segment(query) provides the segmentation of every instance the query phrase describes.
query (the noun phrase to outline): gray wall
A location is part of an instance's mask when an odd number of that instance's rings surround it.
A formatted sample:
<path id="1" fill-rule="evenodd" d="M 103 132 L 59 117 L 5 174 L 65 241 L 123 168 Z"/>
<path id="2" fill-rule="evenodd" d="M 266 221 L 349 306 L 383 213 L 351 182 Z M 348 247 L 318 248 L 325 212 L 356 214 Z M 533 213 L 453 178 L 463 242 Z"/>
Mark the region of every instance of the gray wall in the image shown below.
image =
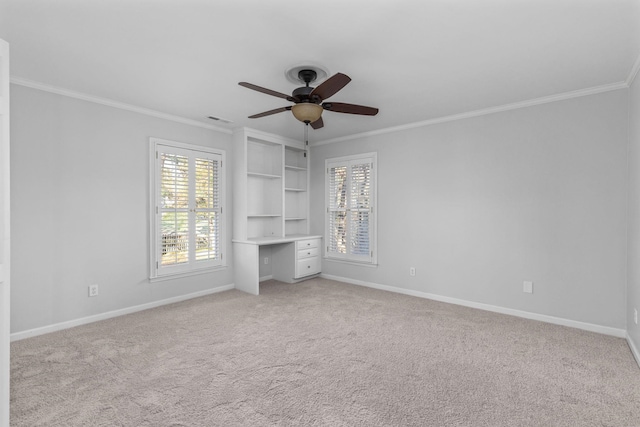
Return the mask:
<path id="1" fill-rule="evenodd" d="M 326 158 L 376 151 L 378 155 L 378 268 L 371 268 L 323 260 L 323 273 L 368 282 L 605 326 L 625 329 L 626 266 L 627 158 L 627 91 L 621 90 L 457 121 L 311 147 L 311 233 L 324 233 L 324 162 Z M 522 293 L 523 280 L 534 281 L 534 294 Z M 409 277 L 410 266 L 416 267 L 416 277 Z"/>
<path id="2" fill-rule="evenodd" d="M 628 330 L 637 344 L 640 340 L 637 326 L 632 325 L 632 306 L 639 306 L 639 269 L 631 262 L 640 255 L 640 221 L 630 222 L 628 290 L 626 286 L 627 142 L 627 91 L 617 91 L 581 98 L 311 148 L 311 233 L 324 233 L 324 158 L 375 151 L 379 154 L 378 267 L 373 268 L 323 261 L 323 272 L 347 278 Z M 231 165 L 231 139 L 229 135 L 23 87 L 12 84 L 12 333 L 232 284 L 232 268 L 187 279 L 148 283 L 148 140 L 150 136 L 225 149 Z M 640 138 L 638 83 L 631 90 L 631 140 L 629 217 L 639 218 Z M 227 167 L 227 207 L 232 207 L 231 170 Z M 100 284 L 100 297 L 87 298 L 87 285 Z M 534 294 L 522 293 L 522 280 L 534 281 Z M 409 278 L 408 269 L 416 266 L 417 276 Z M 261 266 L 261 275 L 270 274 L 270 266 Z"/>
<path id="3" fill-rule="evenodd" d="M 627 329 L 628 335 L 635 345 L 636 349 L 640 350 L 640 326 L 635 324 L 633 320 L 634 309 L 640 310 L 640 76 L 637 76 L 630 89 L 629 110 L 630 121 L 629 126 L 629 199 L 628 254 L 627 265 L 628 271 L 627 294 Z"/>
<path id="4" fill-rule="evenodd" d="M 135 113 L 12 84 L 11 112 L 12 294 L 11 330 L 17 332 L 205 290 L 233 283 L 232 268 L 178 280 L 149 283 L 149 233 L 148 229 L 149 177 L 149 136 L 224 149 L 231 161 L 231 135 Z M 227 209 L 229 230 L 231 226 L 231 170 L 227 168 Z M 100 285 L 100 296 L 89 299 L 87 288 L 92 282 Z M 226 255 L 231 267 L 231 235 L 229 231 Z"/>

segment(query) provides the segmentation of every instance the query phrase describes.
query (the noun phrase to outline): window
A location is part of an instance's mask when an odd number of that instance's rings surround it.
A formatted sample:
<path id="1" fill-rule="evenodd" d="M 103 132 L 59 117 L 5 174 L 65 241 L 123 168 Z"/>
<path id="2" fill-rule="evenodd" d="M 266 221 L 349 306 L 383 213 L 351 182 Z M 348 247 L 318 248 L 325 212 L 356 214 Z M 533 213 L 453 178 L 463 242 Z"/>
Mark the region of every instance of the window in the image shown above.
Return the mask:
<path id="1" fill-rule="evenodd" d="M 375 236 L 375 225 L 376 167 L 377 157 L 375 152 L 361 155 L 329 159 L 325 160 L 326 170 L 326 201 L 327 205 L 326 214 L 326 257 L 330 258 L 376 264 Z"/>
<path id="2" fill-rule="evenodd" d="M 151 278 L 187 273 L 208 268 L 223 266 L 224 244 L 224 173 L 223 169 L 224 151 L 166 141 L 152 138 L 151 143 L 152 154 L 151 217 Z"/>

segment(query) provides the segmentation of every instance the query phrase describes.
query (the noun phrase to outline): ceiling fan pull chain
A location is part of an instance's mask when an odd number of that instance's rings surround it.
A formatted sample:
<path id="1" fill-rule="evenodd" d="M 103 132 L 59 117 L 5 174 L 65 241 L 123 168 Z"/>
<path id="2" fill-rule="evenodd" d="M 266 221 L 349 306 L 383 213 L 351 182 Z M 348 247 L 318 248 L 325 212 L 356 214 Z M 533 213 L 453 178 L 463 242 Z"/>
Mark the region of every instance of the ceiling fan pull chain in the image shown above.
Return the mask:
<path id="1" fill-rule="evenodd" d="M 308 146 L 308 129 L 309 123 L 305 123 L 304 129 L 304 133 L 305 147 Z"/>

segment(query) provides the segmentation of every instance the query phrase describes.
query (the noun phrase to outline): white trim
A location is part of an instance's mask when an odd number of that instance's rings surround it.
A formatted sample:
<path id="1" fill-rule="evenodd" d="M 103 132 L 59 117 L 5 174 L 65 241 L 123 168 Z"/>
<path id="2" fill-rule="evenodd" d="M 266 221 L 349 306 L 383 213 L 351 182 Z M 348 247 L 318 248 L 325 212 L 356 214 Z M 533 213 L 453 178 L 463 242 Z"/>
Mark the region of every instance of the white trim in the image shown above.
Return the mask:
<path id="1" fill-rule="evenodd" d="M 630 335 L 627 332 L 626 338 L 627 342 L 632 353 L 639 367 L 640 367 L 640 352 L 634 342 Z"/>
<path id="2" fill-rule="evenodd" d="M 328 262 L 334 262 L 344 264 L 352 265 L 362 267 L 377 268 L 379 264 L 373 264 L 369 262 L 360 262 L 356 261 L 337 258 L 327 257 L 329 256 L 323 256 L 323 260 L 324 260 Z M 325 247 L 325 253 L 326 251 L 326 245 Z"/>
<path id="3" fill-rule="evenodd" d="M 168 140 L 150 136 L 149 167 L 149 226 L 150 250 L 149 279 L 151 283 L 163 280 L 167 280 L 197 274 L 212 272 L 227 266 L 227 259 L 223 258 L 226 253 L 227 218 L 226 207 L 226 150 Z M 215 262 L 208 262 L 203 266 L 196 267 L 190 262 L 177 268 L 159 266 L 160 258 L 160 244 L 158 236 L 158 226 L 159 204 L 157 198 L 159 193 L 158 156 L 160 147 L 166 147 L 165 151 L 170 151 L 174 149 L 205 153 L 209 155 L 219 156 L 220 166 L 219 176 L 222 183 L 219 187 L 221 208 L 220 243 L 222 258 Z"/>
<path id="4" fill-rule="evenodd" d="M 11 208 L 10 186 L 11 177 L 10 170 L 11 166 L 10 155 L 11 148 L 10 139 L 11 135 L 10 128 L 11 124 L 10 117 L 10 45 L 4 40 L 0 39 L 0 173 L 2 185 L 0 187 L 0 199 L 2 203 L 0 214 L 0 227 L 2 227 L 2 238 L 0 242 L 2 246 L 2 256 L 0 260 L 2 267 L 2 277 L 0 281 L 0 425 L 8 426 L 10 421 L 10 350 L 11 296 Z"/>
<path id="5" fill-rule="evenodd" d="M 586 96 L 612 91 L 624 89 L 628 89 L 627 83 L 623 82 L 619 82 L 610 84 L 553 95 L 520 102 L 514 103 L 442 117 L 423 121 L 356 134 L 310 143 L 311 146 L 317 146 L 352 140 L 366 137 L 379 135 L 428 126 L 453 121 L 471 118 L 528 107 Z"/>
<path id="6" fill-rule="evenodd" d="M 372 158 L 374 162 L 374 167 L 378 166 L 377 165 L 377 152 L 368 152 L 366 153 L 349 155 L 331 158 L 329 159 L 325 159 L 325 169 L 329 163 L 335 163 L 346 162 L 354 160 L 359 161 L 368 158 Z"/>
<path id="7" fill-rule="evenodd" d="M 522 318 L 560 325 L 622 338 L 627 338 L 627 330 L 588 323 L 535 313 L 475 302 L 418 291 L 405 289 L 396 287 L 331 275 L 322 273 L 319 277 L 323 278 L 376 289 L 438 301 L 492 312 L 514 316 Z"/>
<path id="8" fill-rule="evenodd" d="M 628 88 L 632 83 L 640 68 L 640 56 L 625 81 L 603 85 L 515 103 L 478 110 L 397 126 L 320 141 L 308 143 L 312 146 L 316 146 L 346 141 L 366 137 L 390 133 L 475 117 L 569 99 Z M 194 120 L 120 102 L 58 87 L 13 76 L 9 81 L 14 84 L 99 104 L 180 123 L 217 131 L 228 134 L 232 134 L 240 129 L 232 130 Z M 243 128 L 250 131 L 253 136 L 271 138 L 284 139 L 286 145 L 300 147 L 300 141 L 249 128 Z"/>
<path id="9" fill-rule="evenodd" d="M 378 199 L 377 152 L 369 152 L 367 153 L 357 154 L 325 159 L 325 178 L 324 197 L 325 203 L 324 238 L 324 242 L 322 250 L 323 259 L 350 262 L 361 265 L 368 264 L 374 266 L 378 266 L 377 257 L 378 253 L 377 246 L 377 213 Z M 362 257 L 348 253 L 344 254 L 331 253 L 328 251 L 329 239 L 330 208 L 329 204 L 330 182 L 329 168 L 331 164 L 346 165 L 351 165 L 352 163 L 361 164 L 369 163 L 371 166 L 371 178 L 372 190 L 370 195 L 372 199 L 370 213 L 370 223 L 369 238 L 370 252 L 369 257 Z M 351 172 L 349 168 L 347 175 L 348 186 L 351 186 Z M 348 190 L 349 197 L 351 197 L 350 190 Z M 346 203 L 350 203 L 349 199 Z"/>
<path id="10" fill-rule="evenodd" d="M 269 275 L 265 276 L 259 277 L 259 282 L 261 282 L 273 279 L 273 276 L 272 275 Z"/>
<path id="11" fill-rule="evenodd" d="M 630 87 L 633 83 L 637 75 L 640 70 L 640 55 L 639 55 L 630 72 L 630 73 L 625 82 L 628 87 Z"/>
<path id="12" fill-rule="evenodd" d="M 14 333 L 11 334 L 11 342 L 16 341 L 41 335 L 66 329 L 120 316 L 158 307 L 187 300 L 230 290 L 235 289 L 235 285 L 231 284 L 215 288 L 170 298 L 121 309 L 111 311 L 103 313 L 41 327 Z"/>
<path id="13" fill-rule="evenodd" d="M 18 77 L 11 77 L 10 82 L 14 84 L 56 94 L 107 106 L 158 118 L 172 121 L 192 126 L 199 127 L 224 133 L 231 134 L 232 130 L 186 118 L 146 108 L 136 106 L 109 99 L 86 94 L 25 79 Z"/>
<path id="14" fill-rule="evenodd" d="M 229 267 L 226 265 L 221 265 L 217 266 L 209 267 L 199 269 L 195 269 L 179 273 L 161 275 L 156 277 L 150 277 L 148 282 L 153 283 L 172 280 L 178 279 L 205 274 L 214 273 L 221 270 L 224 270 Z"/>
<path id="15" fill-rule="evenodd" d="M 190 143 L 187 143 L 150 136 L 149 140 L 151 144 L 154 148 L 157 148 L 157 145 L 163 145 L 171 147 L 175 147 L 187 150 L 198 151 L 208 153 L 221 154 L 225 153 L 225 150 L 218 148 L 202 145 Z"/>

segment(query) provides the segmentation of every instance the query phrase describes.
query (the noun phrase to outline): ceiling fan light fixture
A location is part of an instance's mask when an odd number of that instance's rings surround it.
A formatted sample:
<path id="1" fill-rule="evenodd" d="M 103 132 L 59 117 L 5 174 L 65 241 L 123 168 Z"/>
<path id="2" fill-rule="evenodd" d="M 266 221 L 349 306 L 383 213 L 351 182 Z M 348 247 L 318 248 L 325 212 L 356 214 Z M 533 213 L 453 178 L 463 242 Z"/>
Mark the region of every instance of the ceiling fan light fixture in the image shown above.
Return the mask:
<path id="1" fill-rule="evenodd" d="M 299 103 L 292 106 L 291 110 L 294 116 L 300 121 L 306 123 L 312 123 L 318 120 L 321 116 L 323 109 L 320 105 L 312 103 L 305 102 L 303 103 Z"/>

